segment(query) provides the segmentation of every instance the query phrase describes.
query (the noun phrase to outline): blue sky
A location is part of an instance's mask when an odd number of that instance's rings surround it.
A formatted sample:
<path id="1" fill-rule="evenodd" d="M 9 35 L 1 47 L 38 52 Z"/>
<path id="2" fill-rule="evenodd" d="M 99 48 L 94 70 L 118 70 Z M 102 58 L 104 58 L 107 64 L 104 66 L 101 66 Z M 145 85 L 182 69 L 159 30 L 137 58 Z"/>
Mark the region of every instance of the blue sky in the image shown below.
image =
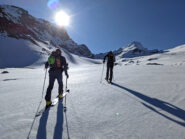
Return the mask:
<path id="1" fill-rule="evenodd" d="M 71 17 L 71 22 L 70 26 L 66 28 L 71 38 L 76 42 L 80 44 L 86 44 L 93 53 L 97 53 L 104 52 L 117 49 L 126 45 L 133 41 L 138 41 L 142 43 L 145 48 L 152 49 L 166 49 L 174 47 L 185 43 L 185 0 L 58 0 L 60 4 L 57 9 L 52 9 L 48 8 L 47 4 L 48 0 L 0 0 L 0 4 L 10 4 L 18 6 L 23 8 L 29 11 L 29 13 L 36 17 L 43 18 L 53 23 L 54 16 L 56 12 L 60 9 L 66 11 Z"/>

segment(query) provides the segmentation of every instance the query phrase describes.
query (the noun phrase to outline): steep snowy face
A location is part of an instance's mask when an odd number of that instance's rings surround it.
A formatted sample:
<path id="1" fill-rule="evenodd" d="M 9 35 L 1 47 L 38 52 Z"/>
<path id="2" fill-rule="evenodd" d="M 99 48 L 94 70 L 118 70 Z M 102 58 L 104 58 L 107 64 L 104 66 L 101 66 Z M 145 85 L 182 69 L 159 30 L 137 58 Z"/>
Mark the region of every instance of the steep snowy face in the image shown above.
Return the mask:
<path id="1" fill-rule="evenodd" d="M 123 47 L 123 51 L 131 51 L 137 49 L 141 51 L 147 51 L 147 49 L 143 47 L 141 43 L 139 42 L 133 41 L 135 42 L 133 42 L 124 48 Z"/>
<path id="2" fill-rule="evenodd" d="M 47 45 L 51 45 L 57 47 L 61 47 L 66 49 L 70 52 L 81 56 L 92 57 L 92 53 L 90 51 L 87 47 L 83 45 L 83 48 L 82 46 L 75 43 L 69 36 L 67 32 L 64 28 L 58 27 L 51 23 L 47 21 L 40 19 L 38 19 L 30 15 L 29 14 L 28 12 L 21 8 L 13 6 L 7 5 L 0 5 L 0 35 L 6 37 L 12 37 L 12 38 L 28 40 L 35 44 L 39 46 L 38 41 Z"/>

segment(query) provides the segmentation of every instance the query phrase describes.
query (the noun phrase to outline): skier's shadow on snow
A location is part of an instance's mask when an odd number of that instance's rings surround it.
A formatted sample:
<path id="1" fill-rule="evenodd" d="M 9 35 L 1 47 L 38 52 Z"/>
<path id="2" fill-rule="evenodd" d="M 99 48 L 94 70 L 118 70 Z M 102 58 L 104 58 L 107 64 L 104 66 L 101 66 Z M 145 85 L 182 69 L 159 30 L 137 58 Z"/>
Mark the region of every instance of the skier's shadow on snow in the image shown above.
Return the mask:
<path id="1" fill-rule="evenodd" d="M 47 135 L 46 132 L 47 134 L 46 130 L 47 122 L 50 108 L 49 108 L 44 112 L 43 112 L 42 116 L 41 116 L 39 125 L 37 133 L 37 139 L 47 139 Z"/>
<path id="2" fill-rule="evenodd" d="M 64 116 L 63 115 L 63 105 L 62 101 L 64 100 L 60 100 L 58 103 L 57 114 L 57 118 L 55 127 L 53 139 L 62 139 L 63 127 Z"/>
<path id="3" fill-rule="evenodd" d="M 120 88 L 125 90 L 139 98 L 144 101 L 148 103 L 147 105 L 146 103 L 141 102 L 144 106 L 155 112 L 164 117 L 184 127 L 185 127 L 185 122 L 182 122 L 174 119 L 170 117 L 169 116 L 162 113 L 158 110 L 153 107 L 154 106 L 166 112 L 167 112 L 172 115 L 177 117 L 182 120 L 185 121 L 185 112 L 184 110 L 173 105 L 167 102 L 154 98 L 152 98 L 148 96 L 144 95 L 140 93 L 127 88 L 115 83 L 113 83 L 113 85 Z M 149 106 L 148 104 L 150 104 Z M 150 106 L 151 104 L 152 106 L 151 106 Z"/>
<path id="4" fill-rule="evenodd" d="M 63 106 L 62 101 L 61 99 L 58 103 L 57 114 L 56 123 L 54 131 L 53 139 L 62 139 L 63 127 Z M 50 108 L 49 108 L 44 112 L 43 113 L 40 119 L 40 122 L 37 133 L 37 139 L 47 139 L 47 122 L 49 114 L 49 112 Z"/>

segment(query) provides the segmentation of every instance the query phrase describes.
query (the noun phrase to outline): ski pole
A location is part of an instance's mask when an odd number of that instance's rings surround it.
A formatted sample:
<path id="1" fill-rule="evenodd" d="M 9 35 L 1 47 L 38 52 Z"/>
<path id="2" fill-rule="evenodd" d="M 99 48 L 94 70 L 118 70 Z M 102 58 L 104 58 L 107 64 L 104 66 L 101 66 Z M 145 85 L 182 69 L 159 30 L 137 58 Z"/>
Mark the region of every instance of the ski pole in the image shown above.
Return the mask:
<path id="1" fill-rule="evenodd" d="M 39 113 L 38 112 L 39 110 L 43 99 L 43 95 L 45 86 L 46 77 L 47 73 L 47 69 L 46 68 L 45 74 L 43 86 L 42 93 L 42 97 L 40 102 L 37 108 L 37 109 L 36 113 Z M 36 118 L 36 116 L 37 115 L 35 114 L 31 127 L 27 137 L 27 139 L 31 138 L 30 137 L 31 132 L 34 125 Z"/>
<path id="2" fill-rule="evenodd" d="M 44 91 L 46 78 L 47 73 L 47 69 L 46 68 L 45 74 L 43 86 L 42 93 L 42 99 L 43 97 Z"/>
<path id="3" fill-rule="evenodd" d="M 67 90 L 67 77 L 66 80 L 66 86 L 65 90 L 68 94 L 70 91 L 68 88 Z M 67 109 L 66 105 L 66 102 L 67 96 L 65 96 L 65 103 L 64 108 L 66 112 L 66 107 Z"/>
<path id="4" fill-rule="evenodd" d="M 103 67 L 101 76 L 100 83 L 102 83 L 102 79 L 104 70 L 104 66 L 105 64 L 103 62 Z"/>
<path id="5" fill-rule="evenodd" d="M 112 70 L 112 80 L 116 81 L 114 79 L 114 72 Z"/>
<path id="6" fill-rule="evenodd" d="M 67 77 L 66 79 L 66 89 L 65 87 L 66 92 L 68 92 L 69 94 L 70 90 L 68 89 L 67 88 Z"/>

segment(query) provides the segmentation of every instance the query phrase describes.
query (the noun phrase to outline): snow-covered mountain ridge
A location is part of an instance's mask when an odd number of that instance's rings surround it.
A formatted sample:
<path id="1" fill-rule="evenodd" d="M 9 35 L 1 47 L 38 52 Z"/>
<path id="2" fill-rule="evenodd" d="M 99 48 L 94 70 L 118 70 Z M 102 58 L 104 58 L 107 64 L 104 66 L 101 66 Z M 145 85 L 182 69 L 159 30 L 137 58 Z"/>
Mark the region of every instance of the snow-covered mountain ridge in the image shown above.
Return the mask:
<path id="1" fill-rule="evenodd" d="M 118 55 L 116 58 L 117 58 L 116 64 L 122 65 L 165 65 L 178 66 L 185 65 L 185 45 L 181 45 L 167 50 L 159 51 L 157 50 L 151 51 L 151 54 L 138 56 L 136 57 L 132 57 L 124 58 Z"/>
<path id="2" fill-rule="evenodd" d="M 135 41 L 126 46 L 118 49 L 112 52 L 115 54 L 116 58 L 116 59 L 127 58 L 131 58 L 141 56 L 153 55 L 152 54 L 163 52 L 156 49 L 152 50 L 148 50 L 147 48 L 144 48 L 140 42 Z M 101 59 L 108 53 L 102 53 L 94 55 L 95 58 Z"/>
<path id="3" fill-rule="evenodd" d="M 185 65 L 185 45 L 176 46 L 176 47 L 170 49 L 164 50 L 158 50 L 156 49 L 152 50 L 148 50 L 148 49 L 143 47 L 141 43 L 137 42 L 133 42 L 127 46 L 114 51 L 113 52 L 115 55 L 116 61 L 115 65 L 156 65 L 165 65 L 178 66 Z M 94 56 L 97 57 L 95 58 L 101 59 L 108 53 L 101 53 Z"/>
<path id="4" fill-rule="evenodd" d="M 70 52 L 78 55 L 88 57 L 92 57 L 92 53 L 91 52 L 87 47 L 86 45 L 79 45 L 72 40 L 69 36 L 67 32 L 64 28 L 57 27 L 57 26 L 49 22 L 42 19 L 38 19 L 32 16 L 25 10 L 21 8 L 15 6 L 5 5 L 0 5 L 0 36 L 15 38 L 19 40 L 22 39 L 27 40 L 40 47 L 39 43 L 42 43 L 49 46 L 47 47 L 50 48 L 51 46 L 64 48 Z M 44 49 L 43 49 L 43 51 L 48 51 Z"/>
<path id="5" fill-rule="evenodd" d="M 130 58 L 140 56 L 153 55 L 151 54 L 159 53 L 160 51 L 156 49 L 154 50 L 149 50 L 146 48 L 144 48 L 140 42 L 132 42 L 132 43 L 125 47 L 121 49 L 119 49 L 113 52 L 117 55 L 118 58 Z"/>

